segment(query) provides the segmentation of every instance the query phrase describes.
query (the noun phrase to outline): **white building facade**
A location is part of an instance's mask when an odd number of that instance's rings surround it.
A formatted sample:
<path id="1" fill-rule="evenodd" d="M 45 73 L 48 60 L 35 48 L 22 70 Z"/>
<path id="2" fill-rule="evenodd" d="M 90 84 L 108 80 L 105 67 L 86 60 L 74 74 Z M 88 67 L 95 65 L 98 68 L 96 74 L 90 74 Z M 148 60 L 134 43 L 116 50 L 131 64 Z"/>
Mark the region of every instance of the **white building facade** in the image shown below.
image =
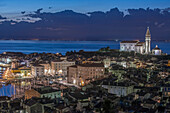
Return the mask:
<path id="1" fill-rule="evenodd" d="M 153 50 L 152 48 L 152 54 L 155 55 L 162 55 L 162 50 L 159 48 L 158 48 L 157 44 L 156 46 Z"/>
<path id="2" fill-rule="evenodd" d="M 125 51 L 129 52 L 133 51 L 137 53 L 144 54 L 150 54 L 151 52 L 151 36 L 150 31 L 148 26 L 147 31 L 145 37 L 145 42 L 141 42 L 137 40 L 138 41 L 122 41 L 120 44 L 120 51 Z"/>
<path id="3" fill-rule="evenodd" d="M 113 94 L 114 94 L 119 97 L 124 96 L 126 96 L 132 93 L 133 93 L 133 87 L 135 86 L 129 85 L 126 86 L 122 85 L 102 85 L 102 87 L 108 89 L 108 93 Z"/>

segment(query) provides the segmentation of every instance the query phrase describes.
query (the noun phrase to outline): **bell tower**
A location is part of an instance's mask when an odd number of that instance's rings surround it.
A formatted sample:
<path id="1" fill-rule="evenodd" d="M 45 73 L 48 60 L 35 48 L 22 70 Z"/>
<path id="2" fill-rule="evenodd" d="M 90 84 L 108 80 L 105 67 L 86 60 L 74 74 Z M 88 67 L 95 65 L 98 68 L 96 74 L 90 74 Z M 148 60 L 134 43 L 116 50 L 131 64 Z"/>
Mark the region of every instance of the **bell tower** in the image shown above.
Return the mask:
<path id="1" fill-rule="evenodd" d="M 149 54 L 151 51 L 151 36 L 150 32 L 149 27 L 147 27 L 147 31 L 145 37 L 145 54 Z"/>

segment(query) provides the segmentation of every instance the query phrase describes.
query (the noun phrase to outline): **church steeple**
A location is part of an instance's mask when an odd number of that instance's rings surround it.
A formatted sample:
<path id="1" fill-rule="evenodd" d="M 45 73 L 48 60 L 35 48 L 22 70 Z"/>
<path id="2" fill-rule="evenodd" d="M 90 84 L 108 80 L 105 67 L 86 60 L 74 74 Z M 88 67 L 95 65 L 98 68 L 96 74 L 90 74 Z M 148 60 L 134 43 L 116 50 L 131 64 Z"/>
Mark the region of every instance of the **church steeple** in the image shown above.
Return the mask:
<path id="1" fill-rule="evenodd" d="M 151 36 L 150 31 L 148 26 L 147 29 L 145 39 L 145 53 L 148 54 L 151 52 Z"/>
<path id="2" fill-rule="evenodd" d="M 150 31 L 148 26 L 147 28 L 146 37 L 151 37 Z"/>

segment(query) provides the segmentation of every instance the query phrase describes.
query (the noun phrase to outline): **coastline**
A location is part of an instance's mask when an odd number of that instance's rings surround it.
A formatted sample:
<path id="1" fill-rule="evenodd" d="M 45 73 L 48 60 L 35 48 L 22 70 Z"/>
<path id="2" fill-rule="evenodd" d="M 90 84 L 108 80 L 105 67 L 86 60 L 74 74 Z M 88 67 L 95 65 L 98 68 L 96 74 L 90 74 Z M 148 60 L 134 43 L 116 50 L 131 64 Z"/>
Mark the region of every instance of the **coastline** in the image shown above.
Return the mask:
<path id="1" fill-rule="evenodd" d="M 60 53 L 64 55 L 69 51 L 77 51 L 81 50 L 88 51 L 97 51 L 102 48 L 106 47 L 110 47 L 112 49 L 119 49 L 120 47 L 120 41 L 83 41 L 72 41 L 66 40 L 68 41 L 57 40 L 53 41 L 55 40 L 0 40 L 0 53 L 7 52 L 21 52 L 25 54 L 36 53 L 44 53 L 42 52 L 49 53 Z M 165 53 L 170 54 L 170 42 L 160 41 L 152 41 L 151 48 L 155 48 L 155 45 L 159 45 L 160 49 L 162 49 L 163 53 Z"/>
<path id="2" fill-rule="evenodd" d="M 50 39 L 0 39 L 0 41 L 97 41 L 95 42 L 100 41 L 108 41 L 119 42 L 124 40 L 125 39 L 120 39 L 106 40 L 64 40 Z M 170 40 L 151 40 L 154 42 L 170 42 Z M 141 41 L 145 41 L 143 40 L 141 39 Z M 128 39 L 127 41 L 129 41 Z M 135 40 L 135 39 L 134 38 L 134 40 Z"/>

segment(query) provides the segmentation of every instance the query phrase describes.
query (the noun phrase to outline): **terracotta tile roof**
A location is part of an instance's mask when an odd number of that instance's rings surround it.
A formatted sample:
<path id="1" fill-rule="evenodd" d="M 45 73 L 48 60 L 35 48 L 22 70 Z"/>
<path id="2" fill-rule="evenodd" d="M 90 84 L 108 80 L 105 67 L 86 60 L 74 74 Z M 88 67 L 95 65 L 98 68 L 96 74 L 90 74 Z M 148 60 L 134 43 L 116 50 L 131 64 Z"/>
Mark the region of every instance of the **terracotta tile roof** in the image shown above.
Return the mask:
<path id="1" fill-rule="evenodd" d="M 86 67 L 104 67 L 104 64 L 102 63 L 91 63 L 89 64 L 81 64 L 69 66 L 70 67 L 78 68 L 77 67 L 77 66 Z"/>
<path id="2" fill-rule="evenodd" d="M 134 45 L 137 46 L 144 46 L 140 44 L 136 44 L 138 45 Z"/>
<path id="3" fill-rule="evenodd" d="M 93 63 L 91 64 L 80 64 L 77 66 L 88 67 L 104 67 L 104 64 L 102 63 Z"/>
<path id="4" fill-rule="evenodd" d="M 54 60 L 51 62 L 63 62 L 64 61 L 69 62 L 73 62 L 75 61 L 67 60 L 63 60 L 57 59 L 59 60 Z"/>
<path id="5" fill-rule="evenodd" d="M 145 42 L 139 42 L 136 44 L 145 44 Z"/>
<path id="6" fill-rule="evenodd" d="M 31 68 L 24 66 L 18 69 L 22 70 L 30 70 Z"/>
<path id="7" fill-rule="evenodd" d="M 138 43 L 140 41 L 123 41 L 120 43 Z"/>
<path id="8" fill-rule="evenodd" d="M 144 46 L 142 45 L 146 43 L 144 42 L 139 42 L 134 46 Z"/>
<path id="9" fill-rule="evenodd" d="M 77 65 L 71 65 L 73 66 L 68 66 L 71 67 L 77 68 Z"/>
<path id="10" fill-rule="evenodd" d="M 36 63 L 37 64 L 33 64 L 32 66 L 37 67 L 43 67 L 45 66 L 40 65 Z"/>
<path id="11" fill-rule="evenodd" d="M 152 50 L 160 50 L 162 49 L 158 48 L 157 44 L 156 47 Z"/>

